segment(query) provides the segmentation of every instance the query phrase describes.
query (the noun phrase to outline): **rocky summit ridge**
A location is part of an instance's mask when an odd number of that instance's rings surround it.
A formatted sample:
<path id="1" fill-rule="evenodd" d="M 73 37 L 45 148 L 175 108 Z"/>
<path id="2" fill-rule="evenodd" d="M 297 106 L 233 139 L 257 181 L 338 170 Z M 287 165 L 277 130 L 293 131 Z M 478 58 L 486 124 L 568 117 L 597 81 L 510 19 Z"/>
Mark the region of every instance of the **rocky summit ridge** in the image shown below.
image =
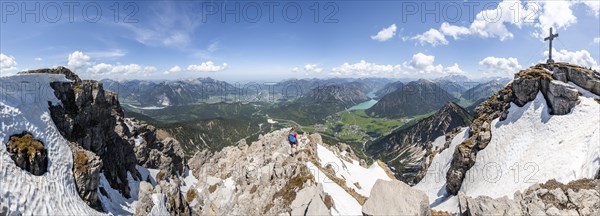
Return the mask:
<path id="1" fill-rule="evenodd" d="M 550 114 L 555 115 L 567 115 L 579 102 L 578 97 L 581 93 L 572 85 L 567 84 L 572 83 L 581 88 L 597 95 L 600 95 L 600 73 L 580 66 L 564 63 L 556 63 L 554 64 L 539 64 L 523 70 L 515 74 L 514 80 L 505 87 L 482 103 L 476 109 L 476 114 L 470 128 L 469 138 L 458 146 L 453 157 L 451 165 L 446 175 L 447 181 L 446 189 L 449 194 L 457 194 L 465 177 L 465 173 L 475 164 L 475 160 L 479 151 L 486 148 L 492 137 L 490 129 L 492 120 L 499 118 L 501 122 L 506 118 L 511 103 L 522 106 L 536 98 L 538 92 L 542 93 L 549 107 Z"/>

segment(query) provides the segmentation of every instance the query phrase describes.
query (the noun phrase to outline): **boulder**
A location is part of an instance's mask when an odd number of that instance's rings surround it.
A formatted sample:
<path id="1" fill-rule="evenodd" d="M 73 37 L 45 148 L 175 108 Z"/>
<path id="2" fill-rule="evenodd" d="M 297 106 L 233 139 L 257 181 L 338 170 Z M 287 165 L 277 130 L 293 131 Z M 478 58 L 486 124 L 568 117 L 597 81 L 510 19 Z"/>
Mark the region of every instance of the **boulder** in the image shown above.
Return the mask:
<path id="1" fill-rule="evenodd" d="M 32 175 L 40 176 L 47 172 L 48 166 L 48 154 L 43 142 L 34 138 L 32 134 L 26 131 L 25 131 L 20 134 L 11 135 L 7 144 L 6 149 L 9 154 L 10 158 L 15 162 L 16 166 L 31 173 Z"/>
<path id="2" fill-rule="evenodd" d="M 538 93 L 540 89 L 540 80 L 536 78 L 532 79 L 518 77 L 514 79 L 512 87 L 515 97 L 514 103 L 519 106 L 523 106 L 527 103 L 534 100 Z"/>
<path id="3" fill-rule="evenodd" d="M 558 115 L 563 115 L 567 114 L 577 105 L 579 101 L 578 96 L 579 98 L 579 92 L 573 87 L 563 82 L 556 80 L 552 80 L 549 84 L 545 95 L 548 103 L 551 109 L 551 114 Z"/>
<path id="4" fill-rule="evenodd" d="M 431 215 L 428 197 L 424 192 L 412 188 L 408 185 L 398 180 L 387 181 L 379 179 L 377 180 L 372 189 L 369 197 L 363 206 L 362 211 L 364 215 L 414 215 L 427 216 Z"/>
<path id="5" fill-rule="evenodd" d="M 291 207 L 292 209 L 291 214 L 292 216 L 299 215 L 330 215 L 330 212 L 323 200 L 324 196 L 323 197 L 324 191 L 323 193 L 322 185 L 313 185 L 305 188 L 301 190 L 296 193 L 296 197 L 294 201 L 292 201 Z"/>
<path id="6" fill-rule="evenodd" d="M 485 196 L 481 196 L 476 198 L 471 198 L 466 196 L 461 192 L 459 192 L 459 203 L 460 211 L 461 215 L 503 215 L 510 216 L 523 215 L 520 204 L 516 201 L 512 200 L 507 197 L 503 197 L 498 199 L 493 199 L 490 197 Z"/>

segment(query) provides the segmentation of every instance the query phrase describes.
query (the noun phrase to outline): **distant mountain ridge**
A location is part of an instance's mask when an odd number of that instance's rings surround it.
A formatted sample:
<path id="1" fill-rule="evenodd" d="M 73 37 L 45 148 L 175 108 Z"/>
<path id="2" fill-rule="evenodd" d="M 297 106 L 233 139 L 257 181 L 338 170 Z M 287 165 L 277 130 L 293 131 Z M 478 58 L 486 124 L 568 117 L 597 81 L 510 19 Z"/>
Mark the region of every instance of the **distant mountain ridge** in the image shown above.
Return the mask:
<path id="1" fill-rule="evenodd" d="M 142 106 L 159 106 L 182 105 L 194 103 L 207 99 L 211 96 L 218 95 L 224 96 L 230 94 L 238 94 L 240 89 L 233 85 L 223 81 L 215 80 L 211 78 L 199 78 L 195 79 L 156 82 L 139 80 L 117 81 L 106 79 L 101 81 L 107 89 L 118 93 L 120 97 L 128 101 L 138 102 Z"/>
<path id="2" fill-rule="evenodd" d="M 467 127 L 472 122 L 472 116 L 465 110 L 456 103 L 449 102 L 431 116 L 412 124 L 400 128 L 386 136 L 376 140 L 367 147 L 367 152 L 374 157 L 383 161 L 397 170 L 397 178 L 409 184 L 414 184 L 420 181 L 421 176 L 417 176 L 418 172 L 423 169 L 427 169 L 426 159 L 433 153 L 433 148 L 432 143 L 439 138 L 444 138 L 446 134 L 450 134 L 458 128 L 463 127 Z M 443 139 L 441 145 L 443 147 L 446 139 Z"/>
<path id="3" fill-rule="evenodd" d="M 407 84 L 391 93 L 387 94 L 372 107 L 367 110 L 367 113 L 373 116 L 393 118 L 407 117 L 424 114 L 435 111 L 440 108 L 445 104 L 449 102 L 453 102 L 458 103 L 458 99 L 453 96 L 436 84 L 428 80 L 422 79 Z"/>

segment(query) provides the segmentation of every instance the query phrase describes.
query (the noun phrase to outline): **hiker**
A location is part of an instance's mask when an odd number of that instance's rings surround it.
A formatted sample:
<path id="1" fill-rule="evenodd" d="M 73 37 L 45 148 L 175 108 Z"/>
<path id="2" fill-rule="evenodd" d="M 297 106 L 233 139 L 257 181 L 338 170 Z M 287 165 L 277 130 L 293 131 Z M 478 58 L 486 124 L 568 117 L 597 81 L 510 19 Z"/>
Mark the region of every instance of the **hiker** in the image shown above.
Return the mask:
<path id="1" fill-rule="evenodd" d="M 298 134 L 295 132 L 295 128 L 291 128 L 288 135 L 288 140 L 290 144 L 291 148 L 291 153 L 290 155 L 292 156 L 298 153 L 298 137 L 297 139 Z M 296 149 L 295 154 L 294 152 L 294 144 Z"/>

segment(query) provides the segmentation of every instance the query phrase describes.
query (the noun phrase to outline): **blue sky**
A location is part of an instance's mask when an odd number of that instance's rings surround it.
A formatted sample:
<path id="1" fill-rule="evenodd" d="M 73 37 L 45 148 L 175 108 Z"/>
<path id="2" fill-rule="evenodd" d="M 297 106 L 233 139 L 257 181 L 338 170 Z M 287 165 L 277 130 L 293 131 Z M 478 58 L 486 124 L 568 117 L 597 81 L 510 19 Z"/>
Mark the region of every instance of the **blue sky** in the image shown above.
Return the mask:
<path id="1" fill-rule="evenodd" d="M 473 77 L 496 76 L 510 76 L 519 69 L 545 60 L 548 48 L 541 38 L 548 35 L 547 28 L 552 27 L 560 34 L 555 42 L 554 59 L 597 68 L 600 54 L 600 4 L 596 1 L 551 1 L 547 2 L 505 1 L 501 2 L 475 1 L 436 2 L 400 1 L 292 1 L 282 2 L 242 1 L 142 1 L 129 3 L 113 1 L 83 2 L 77 5 L 61 2 L 18 2 L 2 1 L 1 6 L 0 46 L 2 74 L 7 75 L 22 70 L 63 65 L 69 67 L 85 78 L 144 79 L 173 79 L 208 76 L 229 81 L 273 81 L 288 78 L 360 77 L 431 78 L 454 74 L 461 74 Z"/>

